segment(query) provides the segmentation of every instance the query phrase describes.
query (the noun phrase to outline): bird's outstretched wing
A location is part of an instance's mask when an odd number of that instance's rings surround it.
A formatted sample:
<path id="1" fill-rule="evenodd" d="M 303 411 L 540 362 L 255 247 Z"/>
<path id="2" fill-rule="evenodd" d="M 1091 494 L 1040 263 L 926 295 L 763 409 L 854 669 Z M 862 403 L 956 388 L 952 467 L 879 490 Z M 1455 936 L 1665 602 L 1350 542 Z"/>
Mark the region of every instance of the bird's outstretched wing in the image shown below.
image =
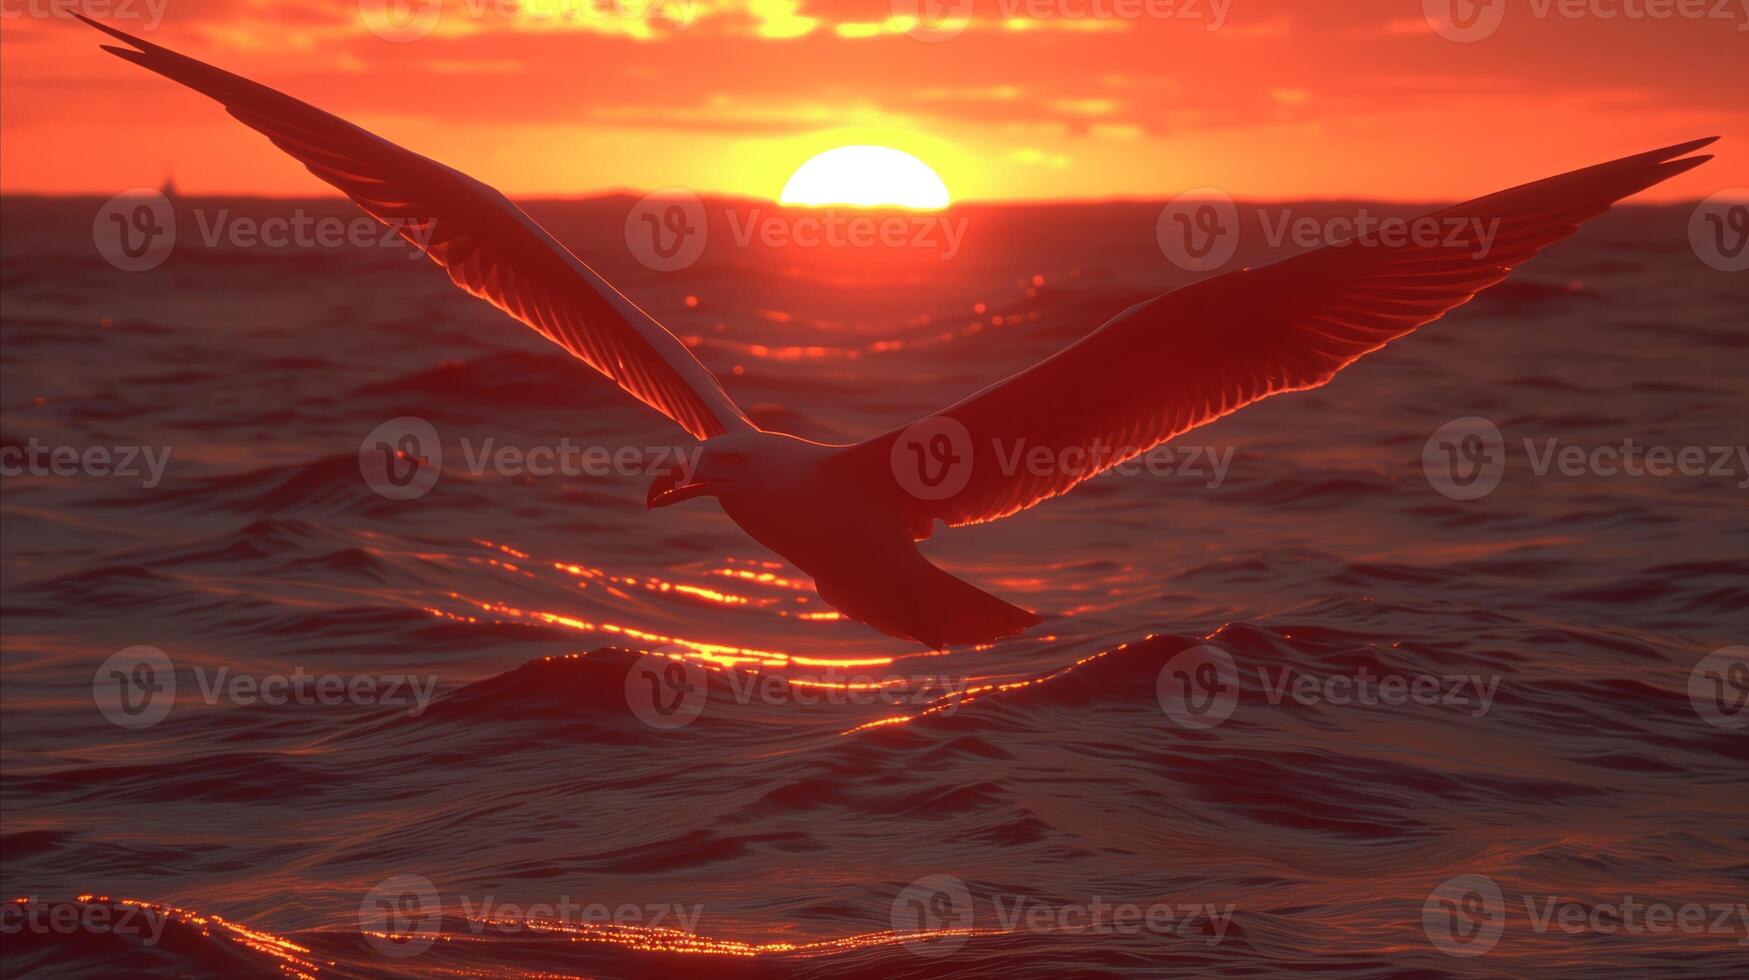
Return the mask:
<path id="1" fill-rule="evenodd" d="M 230 114 L 257 131 L 427 254 L 464 290 L 487 301 L 551 339 L 701 440 L 730 430 L 753 427 L 711 374 L 675 336 L 605 281 L 496 190 L 453 169 L 402 148 L 292 97 L 80 16 L 85 22 L 133 47 L 101 46 L 106 50 L 220 101 Z"/>
<path id="2" fill-rule="evenodd" d="M 1416 245 L 1380 235 L 1203 280 L 1133 307 L 1052 357 L 929 418 L 846 449 L 839 459 L 871 480 L 892 483 L 907 459 L 901 439 L 924 431 L 957 456 L 931 460 L 919 448 L 918 463 L 946 474 L 955 465 L 965 487 L 937 501 L 894 487 L 914 537 L 927 537 L 936 519 L 953 526 L 992 521 L 1016 513 L 1176 436 L 1270 395 L 1322 386 L 1346 365 L 1462 305 L 1550 244 L 1562 240 L 1617 201 L 1710 160 L 1683 156 L 1714 141 L 1706 138 L 1549 178 L 1438 211 L 1417 227 L 1442 229 Z M 1041 447 L 1069 465 L 1029 465 L 1026 454 Z M 1471 227 L 1460 240 L 1447 241 L 1445 229 Z"/>

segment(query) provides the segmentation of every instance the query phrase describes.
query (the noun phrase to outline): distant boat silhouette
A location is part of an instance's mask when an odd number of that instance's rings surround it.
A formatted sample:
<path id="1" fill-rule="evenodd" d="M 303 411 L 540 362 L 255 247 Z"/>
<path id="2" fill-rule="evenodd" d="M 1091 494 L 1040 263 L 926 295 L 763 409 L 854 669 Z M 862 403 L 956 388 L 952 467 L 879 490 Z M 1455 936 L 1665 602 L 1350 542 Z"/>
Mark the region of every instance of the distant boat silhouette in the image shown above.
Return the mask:
<path id="1" fill-rule="evenodd" d="M 491 187 L 276 91 L 82 17 L 85 22 L 133 46 L 103 49 L 206 94 L 429 255 L 461 287 L 537 330 L 706 443 L 695 472 L 660 477 L 647 493 L 652 509 L 709 494 L 746 533 L 813 577 L 820 596 L 846 615 L 889 634 L 938 648 L 1015 636 L 1043 620 L 931 565 L 916 548 L 939 521 L 950 527 L 992 521 L 1021 511 L 1182 433 L 1271 395 L 1320 387 L 1350 363 L 1454 309 L 1619 200 L 1702 164 L 1710 156 L 1685 156 L 1716 139 L 1695 140 L 1517 187 L 1430 214 L 1443 227 L 1460 218 L 1494 230 L 1492 239 L 1323 248 L 1268 265 L 1208 278 L 1132 307 L 1060 353 L 917 423 L 847 447 L 825 445 L 756 427 L 687 348 Z M 1014 465 L 1019 447 L 1060 459 L 1066 449 L 1093 463 L 1076 467 Z"/>

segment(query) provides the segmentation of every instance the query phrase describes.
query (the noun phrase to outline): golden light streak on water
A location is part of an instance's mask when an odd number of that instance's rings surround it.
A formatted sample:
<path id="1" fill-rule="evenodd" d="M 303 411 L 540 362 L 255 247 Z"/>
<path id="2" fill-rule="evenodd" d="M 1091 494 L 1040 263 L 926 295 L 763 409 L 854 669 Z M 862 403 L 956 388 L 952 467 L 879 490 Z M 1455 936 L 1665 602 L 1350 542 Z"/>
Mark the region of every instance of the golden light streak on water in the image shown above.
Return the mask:
<path id="1" fill-rule="evenodd" d="M 311 949 L 275 934 L 230 921 L 216 914 L 201 913 L 196 910 L 130 898 L 113 899 L 107 896 L 87 893 L 76 896 L 75 900 L 81 904 L 135 908 L 197 930 L 205 937 L 231 941 L 273 959 L 275 965 L 283 974 L 314 980 L 321 967 L 310 957 Z M 32 901 L 27 896 L 12 899 L 14 904 L 27 905 Z"/>
<path id="2" fill-rule="evenodd" d="M 796 656 L 790 659 L 793 664 L 805 666 L 821 666 L 831 668 L 844 668 L 887 665 L 893 662 L 892 657 L 840 658 L 827 658 Z"/>
<path id="3" fill-rule="evenodd" d="M 712 937 L 669 927 L 570 922 L 532 918 L 473 917 L 463 917 L 472 933 L 444 932 L 433 938 L 445 942 L 489 942 L 494 936 L 487 929 L 506 934 L 533 932 L 577 942 L 595 942 L 641 951 L 749 958 L 778 955 L 809 958 L 887 945 L 925 943 L 951 937 L 1002 935 L 1007 929 L 950 929 L 909 932 L 882 930 L 817 940 L 760 942 Z M 316 980 L 322 969 L 310 947 L 278 935 L 197 910 L 136 899 L 83 894 L 74 899 L 81 904 L 138 908 L 195 930 L 209 940 L 234 943 L 270 959 L 280 973 L 308 980 Z M 393 933 L 359 930 L 356 935 L 394 941 L 407 938 Z M 33 899 L 22 896 L 9 901 L 27 906 Z"/>
<path id="4" fill-rule="evenodd" d="M 1036 677 L 1013 681 L 967 686 L 964 691 L 940 696 L 920 711 L 909 715 L 890 716 L 863 723 L 838 733 L 842 735 L 850 735 L 874 728 L 906 723 L 933 714 L 960 707 L 986 694 L 1003 692 L 1043 684 L 1064 676 L 1090 662 L 1128 648 L 1129 642 L 1089 655 L 1056 670 Z M 1155 639 L 1151 633 L 1146 639 Z"/>
<path id="5" fill-rule="evenodd" d="M 744 569 L 721 568 L 712 570 L 711 574 L 727 577 L 773 587 L 812 592 L 813 588 L 812 584 L 804 580 L 783 578 L 769 571 L 760 572 Z"/>

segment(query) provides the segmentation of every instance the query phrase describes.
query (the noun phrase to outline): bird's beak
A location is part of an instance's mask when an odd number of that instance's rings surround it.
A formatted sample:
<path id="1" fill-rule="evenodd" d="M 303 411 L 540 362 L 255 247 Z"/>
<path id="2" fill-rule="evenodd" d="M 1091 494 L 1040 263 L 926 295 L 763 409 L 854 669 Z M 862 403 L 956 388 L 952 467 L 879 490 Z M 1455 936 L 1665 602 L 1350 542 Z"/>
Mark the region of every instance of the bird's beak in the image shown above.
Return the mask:
<path id="1" fill-rule="evenodd" d="M 683 483 L 679 473 L 669 473 L 659 477 L 651 484 L 647 497 L 647 508 L 652 509 L 673 505 L 703 495 L 707 495 L 714 492 L 717 481 L 707 480 L 695 480 Z"/>

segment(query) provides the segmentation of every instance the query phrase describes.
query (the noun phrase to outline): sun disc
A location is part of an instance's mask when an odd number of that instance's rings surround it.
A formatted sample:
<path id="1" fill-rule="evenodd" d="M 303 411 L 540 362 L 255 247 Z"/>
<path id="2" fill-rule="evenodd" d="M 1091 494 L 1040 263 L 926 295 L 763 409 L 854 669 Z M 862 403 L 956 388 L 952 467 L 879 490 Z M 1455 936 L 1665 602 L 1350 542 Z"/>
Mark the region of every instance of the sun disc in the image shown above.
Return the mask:
<path id="1" fill-rule="evenodd" d="M 947 207 L 950 202 L 948 190 L 940 178 L 929 166 L 910 154 L 888 147 L 852 144 L 820 153 L 798 167 L 784 187 L 778 201 L 785 205 L 810 206 L 897 207 L 918 210 L 933 210 Z"/>

